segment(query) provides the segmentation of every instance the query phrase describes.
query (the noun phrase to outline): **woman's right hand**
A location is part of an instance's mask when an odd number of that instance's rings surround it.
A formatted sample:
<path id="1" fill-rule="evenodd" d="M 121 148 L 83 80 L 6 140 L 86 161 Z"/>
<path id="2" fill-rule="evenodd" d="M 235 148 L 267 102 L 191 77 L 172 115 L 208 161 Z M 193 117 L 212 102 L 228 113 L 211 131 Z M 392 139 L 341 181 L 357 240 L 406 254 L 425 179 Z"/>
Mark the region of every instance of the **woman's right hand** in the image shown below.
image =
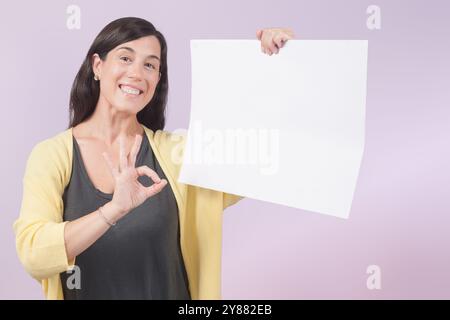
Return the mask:
<path id="1" fill-rule="evenodd" d="M 168 182 L 164 179 L 160 179 L 156 172 L 151 169 L 147 166 L 135 167 L 136 159 L 142 140 L 141 135 L 136 135 L 134 143 L 129 154 L 125 155 L 125 144 L 123 138 L 119 138 L 119 162 L 118 166 L 114 166 L 108 153 L 104 152 L 103 155 L 110 169 L 115 181 L 113 197 L 111 204 L 118 209 L 121 215 L 116 221 L 125 215 L 130 211 L 144 202 L 145 200 L 161 191 Z M 144 186 L 138 181 L 138 177 L 145 175 L 149 176 L 154 183 L 149 187 Z"/>

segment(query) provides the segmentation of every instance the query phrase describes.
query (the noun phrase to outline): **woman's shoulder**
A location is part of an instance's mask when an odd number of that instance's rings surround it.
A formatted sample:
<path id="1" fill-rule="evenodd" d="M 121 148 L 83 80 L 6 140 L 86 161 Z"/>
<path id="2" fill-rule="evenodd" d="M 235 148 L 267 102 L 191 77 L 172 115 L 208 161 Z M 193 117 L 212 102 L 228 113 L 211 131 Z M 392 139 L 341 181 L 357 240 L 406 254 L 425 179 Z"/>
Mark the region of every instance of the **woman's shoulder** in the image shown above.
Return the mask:
<path id="1" fill-rule="evenodd" d="M 33 148 L 33 150 L 44 151 L 59 151 L 63 152 L 68 151 L 72 141 L 71 128 L 70 128 L 38 142 Z"/>
<path id="2" fill-rule="evenodd" d="M 30 153 L 28 160 L 28 165 L 33 164 L 38 164 L 47 167 L 51 166 L 55 167 L 56 166 L 60 168 L 70 165 L 70 161 L 72 157 L 73 150 L 72 145 L 72 140 L 71 129 L 67 129 L 52 136 L 40 141 L 34 145 Z"/>

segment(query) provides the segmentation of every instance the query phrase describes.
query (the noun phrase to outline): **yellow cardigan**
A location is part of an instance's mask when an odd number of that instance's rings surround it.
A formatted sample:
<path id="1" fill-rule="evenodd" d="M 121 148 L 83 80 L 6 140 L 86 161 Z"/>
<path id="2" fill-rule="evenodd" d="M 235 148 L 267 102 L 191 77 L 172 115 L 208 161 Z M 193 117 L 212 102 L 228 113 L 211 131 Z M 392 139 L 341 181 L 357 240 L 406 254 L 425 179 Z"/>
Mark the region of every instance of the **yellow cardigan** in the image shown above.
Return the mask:
<path id="1" fill-rule="evenodd" d="M 16 246 L 19 258 L 28 273 L 34 278 L 40 281 L 47 299 L 63 299 L 62 288 L 59 273 L 64 272 L 74 265 L 76 261 L 68 261 L 64 241 L 64 227 L 67 222 L 63 222 L 63 193 L 70 180 L 72 169 L 73 143 L 72 129 L 71 128 L 37 144 L 33 149 L 28 159 L 23 180 L 23 197 L 19 217 L 14 224 L 16 239 Z M 221 299 L 221 257 L 222 235 L 222 213 L 225 208 L 239 201 L 243 197 L 180 183 L 177 181 L 181 164 L 176 158 L 181 157 L 185 141 L 184 136 L 159 130 L 155 132 L 143 126 L 153 151 L 173 190 L 179 208 L 180 230 L 180 244 L 189 282 L 190 291 L 192 299 Z"/>

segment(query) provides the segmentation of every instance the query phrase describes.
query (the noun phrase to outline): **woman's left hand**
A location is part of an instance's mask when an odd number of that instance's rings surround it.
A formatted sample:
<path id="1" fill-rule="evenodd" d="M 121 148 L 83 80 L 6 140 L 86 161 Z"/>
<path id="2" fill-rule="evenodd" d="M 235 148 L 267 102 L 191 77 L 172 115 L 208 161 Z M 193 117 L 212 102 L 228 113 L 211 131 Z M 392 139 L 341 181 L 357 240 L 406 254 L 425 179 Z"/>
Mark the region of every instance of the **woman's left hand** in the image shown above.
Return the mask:
<path id="1" fill-rule="evenodd" d="M 267 54 L 272 55 L 273 53 L 278 54 L 279 51 L 289 39 L 294 39 L 294 34 L 292 30 L 288 28 L 268 28 L 266 29 L 259 29 L 256 34 L 257 38 L 261 41 L 261 49 L 263 53 Z"/>

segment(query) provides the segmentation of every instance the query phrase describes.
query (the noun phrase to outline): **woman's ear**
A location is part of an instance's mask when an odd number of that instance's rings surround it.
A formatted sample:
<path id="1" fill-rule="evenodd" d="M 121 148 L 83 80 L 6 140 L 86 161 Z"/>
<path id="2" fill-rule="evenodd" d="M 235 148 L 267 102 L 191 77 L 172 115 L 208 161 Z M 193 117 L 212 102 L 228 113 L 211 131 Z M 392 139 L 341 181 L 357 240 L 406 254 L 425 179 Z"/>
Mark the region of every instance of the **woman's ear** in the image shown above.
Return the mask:
<path id="1" fill-rule="evenodd" d="M 101 78 L 101 67 L 102 61 L 100 57 L 97 53 L 96 53 L 92 55 L 91 64 L 92 62 L 92 68 L 95 76 L 99 79 Z"/>

